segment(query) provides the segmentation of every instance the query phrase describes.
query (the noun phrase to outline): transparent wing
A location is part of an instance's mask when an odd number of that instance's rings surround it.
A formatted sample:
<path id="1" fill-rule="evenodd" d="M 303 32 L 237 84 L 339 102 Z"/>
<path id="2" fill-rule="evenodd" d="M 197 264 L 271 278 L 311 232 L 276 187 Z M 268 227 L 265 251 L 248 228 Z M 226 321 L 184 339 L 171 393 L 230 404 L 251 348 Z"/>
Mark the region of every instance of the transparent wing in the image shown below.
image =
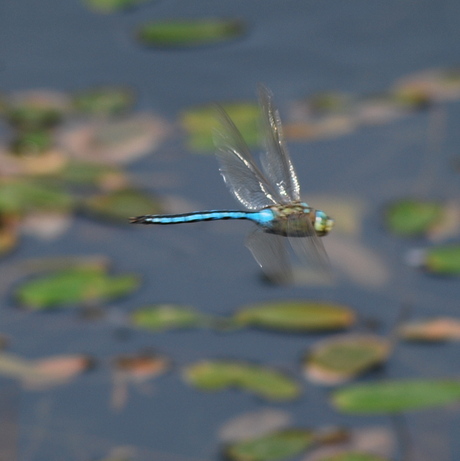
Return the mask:
<path id="1" fill-rule="evenodd" d="M 259 92 L 259 99 L 262 115 L 262 123 L 263 133 L 266 145 L 266 150 L 261 156 L 261 162 L 264 173 L 268 179 L 276 189 L 282 200 L 282 204 L 300 200 L 300 189 L 297 177 L 284 141 L 281 122 L 278 111 L 274 105 L 272 93 L 264 85 L 259 84 L 258 88 Z"/>
<path id="2" fill-rule="evenodd" d="M 220 170 L 225 182 L 236 199 L 248 210 L 256 210 L 279 203 L 281 199 L 279 195 L 260 170 L 255 163 L 247 145 L 236 127 L 222 108 L 217 106 L 217 111 L 218 117 L 222 126 L 222 130 L 214 132 L 214 139 L 217 149 L 216 155 L 220 163 Z"/>
<path id="3" fill-rule="evenodd" d="M 329 260 L 325 249 L 320 237 L 317 236 L 312 223 L 307 222 L 308 230 L 308 236 L 304 236 L 296 237 L 293 229 L 295 228 L 294 219 L 288 220 L 288 232 L 290 236 L 287 237 L 291 246 L 302 265 L 305 268 L 314 275 L 313 280 L 329 283 L 332 281 L 332 275 Z"/>
<path id="4" fill-rule="evenodd" d="M 274 283 L 282 284 L 292 281 L 292 275 L 288 252 L 286 246 L 286 242 L 285 238 L 278 235 L 266 233 L 261 228 L 257 227 L 247 236 L 246 245 L 250 250 L 253 256 L 264 272 L 267 278 Z"/>

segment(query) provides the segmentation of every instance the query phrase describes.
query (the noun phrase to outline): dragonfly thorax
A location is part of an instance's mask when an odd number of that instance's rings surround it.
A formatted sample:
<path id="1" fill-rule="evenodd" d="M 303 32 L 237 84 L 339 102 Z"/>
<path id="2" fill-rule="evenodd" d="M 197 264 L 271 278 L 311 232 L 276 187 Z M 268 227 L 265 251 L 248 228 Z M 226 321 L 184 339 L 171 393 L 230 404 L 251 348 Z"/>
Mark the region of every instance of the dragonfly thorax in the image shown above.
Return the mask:
<path id="1" fill-rule="evenodd" d="M 301 202 L 295 202 L 288 205 L 279 205 L 268 207 L 273 213 L 273 219 L 264 225 L 266 232 L 292 237 L 307 237 L 312 235 L 313 228 L 318 236 L 324 236 L 333 228 L 334 221 L 321 210 L 316 210 L 305 203 Z"/>

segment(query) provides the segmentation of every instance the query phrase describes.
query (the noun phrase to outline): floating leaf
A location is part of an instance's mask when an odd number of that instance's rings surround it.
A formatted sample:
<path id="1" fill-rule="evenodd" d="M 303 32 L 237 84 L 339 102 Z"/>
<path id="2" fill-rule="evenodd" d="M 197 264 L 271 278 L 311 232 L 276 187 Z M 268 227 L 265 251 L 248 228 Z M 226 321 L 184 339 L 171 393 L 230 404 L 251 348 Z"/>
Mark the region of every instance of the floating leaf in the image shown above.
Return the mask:
<path id="1" fill-rule="evenodd" d="M 170 367 L 170 361 L 164 357 L 148 352 L 136 355 L 122 355 L 117 357 L 114 362 L 115 370 L 128 374 L 132 377 L 138 379 L 146 379 L 163 373 Z"/>
<path id="2" fill-rule="evenodd" d="M 433 274 L 446 275 L 460 275 L 460 246 L 456 245 L 447 245 L 443 246 L 438 246 L 427 249 L 424 253 L 424 259 L 423 266 L 425 270 Z"/>
<path id="3" fill-rule="evenodd" d="M 224 449 L 224 457 L 234 461 L 267 461 L 278 460 L 298 455 L 315 443 L 315 437 L 312 431 L 305 429 L 285 429 L 267 435 L 238 442 L 227 445 Z"/>
<path id="4" fill-rule="evenodd" d="M 441 204 L 434 202 L 411 200 L 400 201 L 389 206 L 386 211 L 386 223 L 389 230 L 394 233 L 401 236 L 414 236 L 426 234 L 433 226 L 437 226 L 443 217 L 443 207 Z"/>
<path id="5" fill-rule="evenodd" d="M 58 179 L 67 184 L 70 183 L 72 184 L 83 185 L 95 184 L 99 186 L 109 183 L 114 182 L 114 178 L 118 178 L 117 182 L 122 184 L 126 182 L 121 171 L 113 166 L 104 164 L 89 162 L 85 162 L 76 160 L 72 160 L 67 162 L 59 172 Z"/>
<path id="6" fill-rule="evenodd" d="M 310 380 L 324 384 L 337 384 L 345 382 L 381 364 L 387 359 L 390 349 L 388 341 L 377 336 L 353 334 L 351 335 L 344 335 L 324 340 L 315 345 L 308 355 L 305 365 L 305 371 L 307 376 Z"/>
<path id="7" fill-rule="evenodd" d="M 144 45 L 162 47 L 191 47 L 212 44 L 230 40 L 242 35 L 245 31 L 245 26 L 241 21 L 237 20 L 209 19 L 199 19 L 195 20 L 174 20 L 159 22 L 150 22 L 139 27 L 137 33 L 137 37 Z"/>
<path id="8" fill-rule="evenodd" d="M 114 13 L 134 8 L 137 6 L 152 0 L 83 0 L 89 9 L 97 13 L 101 13 L 105 14 Z"/>
<path id="9" fill-rule="evenodd" d="M 399 333 L 405 340 L 414 341 L 434 342 L 445 341 L 460 341 L 460 320 L 454 318 L 440 317 L 427 320 L 409 322 L 402 325 L 399 329 Z"/>
<path id="10" fill-rule="evenodd" d="M 54 138 L 52 133 L 45 129 L 36 129 L 34 130 L 20 131 L 12 141 L 10 145 L 11 152 L 18 155 L 38 155 L 48 151 L 52 146 L 54 142 Z"/>
<path id="11" fill-rule="evenodd" d="M 217 117 L 216 107 L 212 104 L 194 108 L 183 111 L 180 117 L 180 121 L 188 135 L 187 144 L 190 149 L 197 151 L 210 151 L 214 149 L 213 132 L 222 128 L 221 127 Z M 233 121 L 249 146 L 254 146 L 258 144 L 259 138 L 259 130 L 258 126 L 259 116 L 259 110 L 257 104 L 246 102 L 240 103 L 232 103 L 222 104 L 222 107 Z"/>
<path id="12" fill-rule="evenodd" d="M 56 126 L 62 119 L 64 115 L 68 110 L 68 98 L 63 94 L 46 91 L 30 91 L 14 95 L 6 106 L 6 116 L 8 120 L 13 126 L 22 130 L 39 130 Z"/>
<path id="13" fill-rule="evenodd" d="M 322 116 L 332 114 L 351 112 L 351 97 L 347 94 L 335 92 L 324 92 L 311 96 L 308 101 L 308 107 L 309 111 L 316 116 Z"/>
<path id="14" fill-rule="evenodd" d="M 133 275 L 109 276 L 102 267 L 80 266 L 59 271 L 22 283 L 15 291 L 15 297 L 22 306 L 32 310 L 39 310 L 56 308 L 74 304 L 93 303 L 120 297 L 129 293 L 139 287 L 139 278 Z"/>
<path id="15" fill-rule="evenodd" d="M 0 213 L 10 213 L 21 214 L 30 211 L 44 210 L 51 211 L 68 211 L 73 205 L 72 197 L 55 185 L 26 178 L 27 179 L 16 179 L 12 180 L 8 179 L 0 180 Z"/>
<path id="16" fill-rule="evenodd" d="M 390 461 L 379 456 L 373 454 L 356 452 L 344 452 L 332 456 L 328 456 L 323 458 L 318 459 L 318 461 Z"/>
<path id="17" fill-rule="evenodd" d="M 413 410 L 418 410 L 441 405 L 446 405 L 460 400 L 460 380 L 428 380 L 414 379 L 412 380 L 388 381 L 350 386 L 335 392 L 332 397 L 333 404 L 341 411 L 351 413 L 371 414 L 376 413 L 398 413 Z"/>
<path id="18" fill-rule="evenodd" d="M 250 305 L 239 309 L 235 316 L 235 322 L 239 324 L 244 325 L 277 330 L 298 332 L 305 331 L 321 331 L 334 330 L 346 328 L 353 324 L 355 320 L 355 315 L 351 309 L 345 306 L 330 303 L 311 301 L 279 301 Z"/>
<path id="19" fill-rule="evenodd" d="M 132 108 L 135 102 L 135 97 L 134 92 L 131 88 L 125 87 L 108 86 L 93 88 L 76 93 L 73 98 L 73 105 L 76 110 L 82 113 L 91 115 L 104 116 L 118 115 L 127 111 Z M 94 3 L 110 3 L 119 2 L 128 3 L 139 2 L 143 0 L 86 0 Z"/>
<path id="20" fill-rule="evenodd" d="M 6 217 L 0 215 L 0 257 L 10 252 L 17 245 L 19 236 L 16 224 L 14 219 L 9 219 Z"/>
<path id="21" fill-rule="evenodd" d="M 153 214 L 161 213 L 162 210 L 158 202 L 150 196 L 138 191 L 130 189 L 124 189 L 93 196 L 83 202 L 85 211 L 92 215 L 111 220 L 119 221 L 124 223 L 128 223 L 128 218 L 131 216 L 141 215 L 146 213 Z"/>
<path id="22" fill-rule="evenodd" d="M 170 127 L 163 119 L 147 114 L 138 114 L 120 119 L 104 119 L 69 129 L 60 136 L 60 143 L 77 158 L 87 160 L 91 162 L 107 163 L 111 166 L 115 163 L 126 163 L 154 151 L 169 133 Z"/>
<path id="23" fill-rule="evenodd" d="M 225 422 L 223 426 L 219 429 L 219 440 L 226 442 L 234 442 L 246 439 L 259 437 L 268 433 L 283 429 L 290 425 L 292 418 L 288 412 L 279 409 L 263 408 L 262 409 L 245 413 L 237 416 Z"/>
<path id="24" fill-rule="evenodd" d="M 233 361 L 204 361 L 190 366 L 185 370 L 184 375 L 187 382 L 203 390 L 210 391 L 222 390 L 229 387 L 233 387 L 251 392 L 266 399 L 279 401 L 286 400 L 291 400 L 297 398 L 301 392 L 300 387 L 296 382 L 279 371 L 253 364 Z"/>
<path id="25" fill-rule="evenodd" d="M 132 313 L 130 317 L 133 325 L 153 331 L 157 332 L 173 329 L 179 329 L 195 327 L 202 325 L 206 320 L 205 316 L 191 307 L 168 304 L 159 304 L 161 305 L 147 306 L 137 310 Z"/>

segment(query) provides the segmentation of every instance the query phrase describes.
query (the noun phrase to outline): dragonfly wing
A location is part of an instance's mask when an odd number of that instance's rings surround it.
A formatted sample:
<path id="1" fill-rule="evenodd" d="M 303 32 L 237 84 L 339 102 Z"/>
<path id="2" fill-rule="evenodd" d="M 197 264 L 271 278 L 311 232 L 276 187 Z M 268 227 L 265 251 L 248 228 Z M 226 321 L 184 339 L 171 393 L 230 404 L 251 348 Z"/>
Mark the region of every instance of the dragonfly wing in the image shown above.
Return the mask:
<path id="1" fill-rule="evenodd" d="M 248 147 L 238 130 L 223 109 L 217 106 L 218 117 L 222 126 L 222 130 L 216 131 L 214 135 L 214 139 L 217 149 L 216 155 L 220 163 L 220 170 L 225 182 L 236 199 L 248 210 L 256 210 L 279 203 L 280 199 L 277 192 L 265 177 L 255 163 Z"/>
<path id="2" fill-rule="evenodd" d="M 292 275 L 288 252 L 287 252 L 285 239 L 281 236 L 264 232 L 261 228 L 257 227 L 247 236 L 246 245 L 250 250 L 253 256 L 262 269 L 269 280 L 275 283 L 286 283 L 292 281 Z"/>
<path id="3" fill-rule="evenodd" d="M 298 179 L 285 144 L 279 113 L 273 102 L 273 97 L 271 92 L 263 85 L 259 83 L 259 99 L 262 115 L 262 125 L 264 138 L 266 145 L 266 152 L 261 155 L 261 161 L 263 170 L 266 176 L 282 198 L 283 204 L 300 200 L 300 189 Z"/>
<path id="4" fill-rule="evenodd" d="M 319 238 L 314 229 L 313 224 L 308 221 L 306 225 L 309 227 L 307 236 L 303 236 L 295 237 L 295 227 L 294 218 L 293 218 L 288 221 L 288 232 L 290 236 L 288 238 L 290 244 L 295 254 L 300 261 L 303 267 L 307 269 L 312 276 L 310 277 L 312 280 L 319 281 L 326 283 L 330 283 L 332 279 L 331 269 L 328 257 L 325 249 L 320 237 Z"/>

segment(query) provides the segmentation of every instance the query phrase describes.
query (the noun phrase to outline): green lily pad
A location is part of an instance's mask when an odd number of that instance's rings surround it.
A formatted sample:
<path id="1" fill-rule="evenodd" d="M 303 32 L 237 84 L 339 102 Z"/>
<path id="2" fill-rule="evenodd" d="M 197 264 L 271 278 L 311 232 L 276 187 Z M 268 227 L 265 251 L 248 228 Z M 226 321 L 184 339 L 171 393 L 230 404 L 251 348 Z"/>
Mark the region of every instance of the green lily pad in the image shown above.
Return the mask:
<path id="1" fill-rule="evenodd" d="M 305 365 L 305 371 L 307 375 L 311 380 L 325 384 L 336 384 L 344 382 L 353 378 L 383 363 L 387 359 L 390 349 L 389 341 L 376 336 L 368 335 L 352 334 L 354 335 L 345 335 L 324 340 L 317 344 L 308 355 Z"/>
<path id="2" fill-rule="evenodd" d="M 148 306 L 135 311 L 130 315 L 131 322 L 134 326 L 144 328 L 154 332 L 195 327 L 202 325 L 205 321 L 205 316 L 195 310 L 192 307 L 167 304 L 160 304 L 162 305 Z"/>
<path id="3" fill-rule="evenodd" d="M 67 211 L 73 207 L 74 202 L 71 196 L 61 188 L 53 184 L 33 180 L 29 178 L 23 179 L 8 179 L 0 180 L 0 213 L 7 213 L 22 214 L 31 211 L 43 210 L 50 211 Z"/>
<path id="4" fill-rule="evenodd" d="M 344 452 L 332 456 L 328 456 L 324 458 L 321 458 L 317 461 L 390 461 L 388 460 L 376 455 L 368 453 L 354 452 Z"/>
<path id="5" fill-rule="evenodd" d="M 54 127 L 59 124 L 69 109 L 67 96 L 61 93 L 46 91 L 30 91 L 14 95 L 10 100 L 5 103 L 4 110 L 7 119 L 11 125 L 22 130 L 29 131 L 41 130 Z"/>
<path id="6" fill-rule="evenodd" d="M 409 380 L 389 381 L 351 386 L 337 391 L 332 395 L 332 403 L 340 410 L 347 413 L 373 414 L 378 413 L 398 413 L 413 410 L 418 410 L 458 402 L 460 398 L 460 380 L 435 380 L 407 379 Z"/>
<path id="7" fill-rule="evenodd" d="M 110 13 L 114 13 L 130 9 L 152 0 L 84 0 L 84 2 L 90 10 L 94 11 L 94 12 L 107 14 Z"/>
<path id="8" fill-rule="evenodd" d="M 247 391 L 269 400 L 281 401 L 294 399 L 298 397 L 301 391 L 299 384 L 295 381 L 279 371 L 269 368 L 253 364 L 236 361 L 204 361 L 190 366 L 185 370 L 184 375 L 185 380 L 197 388 L 207 391 L 215 391 L 225 389 L 231 387 Z"/>
<path id="9" fill-rule="evenodd" d="M 107 274 L 105 268 L 94 266 L 79 266 L 51 273 L 22 283 L 15 291 L 14 296 L 20 305 L 32 310 L 44 310 L 78 304 L 95 303 L 118 298 L 127 294 L 138 288 L 140 281 L 138 276 L 132 275 L 111 276 Z"/>
<path id="10" fill-rule="evenodd" d="M 423 266 L 426 271 L 433 274 L 444 275 L 460 275 L 460 245 L 446 245 L 444 246 L 438 246 L 429 248 L 425 252 Z"/>
<path id="11" fill-rule="evenodd" d="M 110 181 L 111 178 L 117 177 L 121 180 L 119 182 L 123 182 L 123 174 L 120 170 L 113 166 L 105 164 L 80 161 L 76 160 L 72 160 L 67 162 L 61 170 L 59 170 L 57 178 L 66 184 L 85 185 L 100 185 Z"/>
<path id="12" fill-rule="evenodd" d="M 117 115 L 128 111 L 133 108 L 136 99 L 134 92 L 131 88 L 127 87 L 108 86 L 106 87 L 97 87 L 76 93 L 73 97 L 73 106 L 77 111 L 87 115 L 108 116 Z M 118 2 L 128 3 L 128 0 L 115 0 Z M 104 4 L 106 2 L 114 3 L 114 0 L 104 0 Z M 91 0 L 92 3 L 98 3 L 94 0 Z M 138 2 L 141 0 L 135 0 Z"/>
<path id="13" fill-rule="evenodd" d="M 315 437 L 312 431 L 305 429 L 285 429 L 268 434 L 261 437 L 252 438 L 227 445 L 223 450 L 225 458 L 234 461 L 272 461 L 292 457 L 300 454 L 313 445 L 315 441 Z"/>
<path id="14" fill-rule="evenodd" d="M 213 136 L 214 131 L 222 128 L 218 119 L 215 105 L 204 106 L 193 108 L 183 111 L 180 117 L 181 124 L 187 133 L 187 144 L 190 149 L 196 151 L 213 151 L 215 147 Z M 222 104 L 222 107 L 235 124 L 249 146 L 254 146 L 258 144 L 259 140 L 259 110 L 257 104 L 246 102 L 240 103 L 232 103 Z"/>
<path id="15" fill-rule="evenodd" d="M 409 199 L 400 201 L 389 206 L 386 211 L 386 225 L 391 232 L 398 235 L 407 237 L 414 236 L 423 235 L 429 231 L 433 226 L 438 226 L 443 217 L 443 206 L 438 203 L 434 202 L 411 200 Z"/>
<path id="16" fill-rule="evenodd" d="M 43 153 L 49 150 L 54 145 L 54 137 L 52 133 L 44 128 L 40 130 L 32 130 L 20 131 L 12 141 L 10 145 L 11 152 L 18 155 L 35 155 Z"/>
<path id="17" fill-rule="evenodd" d="M 355 321 L 355 314 L 351 309 L 345 306 L 330 303 L 311 301 L 278 301 L 245 306 L 238 310 L 234 317 L 236 323 L 246 326 L 251 326 L 273 330 L 297 332 L 308 331 L 323 331 L 343 329 L 352 325 Z"/>
<path id="18" fill-rule="evenodd" d="M 238 20 L 210 19 L 198 19 L 196 20 L 174 20 L 159 22 L 149 22 L 139 27 L 137 31 L 137 37 L 141 43 L 148 46 L 165 47 L 192 47 L 213 44 L 230 40 L 240 36 L 245 32 L 246 28 L 243 22 Z"/>
<path id="19" fill-rule="evenodd" d="M 144 214 L 158 214 L 162 212 L 159 203 L 150 196 L 138 191 L 130 189 L 123 189 L 93 196 L 84 201 L 83 206 L 85 211 L 92 215 L 105 219 L 127 223 L 130 216 L 138 216 Z"/>

